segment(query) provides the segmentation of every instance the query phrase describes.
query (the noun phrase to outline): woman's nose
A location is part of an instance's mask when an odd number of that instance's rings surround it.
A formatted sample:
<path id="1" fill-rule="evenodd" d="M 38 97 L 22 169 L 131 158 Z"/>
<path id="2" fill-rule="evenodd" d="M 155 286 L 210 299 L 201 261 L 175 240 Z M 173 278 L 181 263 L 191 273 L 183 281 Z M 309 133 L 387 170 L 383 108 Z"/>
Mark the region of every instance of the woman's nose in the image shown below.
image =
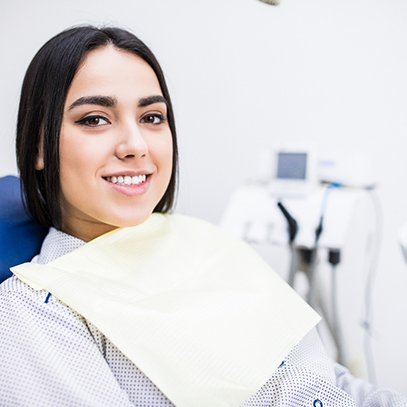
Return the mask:
<path id="1" fill-rule="evenodd" d="M 128 125 L 122 128 L 118 143 L 116 147 L 115 155 L 120 159 L 131 158 L 140 158 L 145 156 L 148 152 L 148 147 L 146 142 L 141 131 L 135 123 L 134 125 Z"/>

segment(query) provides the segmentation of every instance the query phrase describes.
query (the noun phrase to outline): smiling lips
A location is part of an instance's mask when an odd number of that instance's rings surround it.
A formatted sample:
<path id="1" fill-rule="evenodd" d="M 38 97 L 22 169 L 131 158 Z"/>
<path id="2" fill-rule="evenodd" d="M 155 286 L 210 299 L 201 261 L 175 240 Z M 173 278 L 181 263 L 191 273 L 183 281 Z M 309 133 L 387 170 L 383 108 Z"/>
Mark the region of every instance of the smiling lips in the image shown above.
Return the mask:
<path id="1" fill-rule="evenodd" d="M 105 177 L 105 179 L 109 182 L 113 184 L 125 186 L 130 186 L 143 184 L 146 180 L 147 179 L 147 175 L 146 174 L 142 174 L 142 175 L 133 176 L 129 176 L 129 175 Z"/>

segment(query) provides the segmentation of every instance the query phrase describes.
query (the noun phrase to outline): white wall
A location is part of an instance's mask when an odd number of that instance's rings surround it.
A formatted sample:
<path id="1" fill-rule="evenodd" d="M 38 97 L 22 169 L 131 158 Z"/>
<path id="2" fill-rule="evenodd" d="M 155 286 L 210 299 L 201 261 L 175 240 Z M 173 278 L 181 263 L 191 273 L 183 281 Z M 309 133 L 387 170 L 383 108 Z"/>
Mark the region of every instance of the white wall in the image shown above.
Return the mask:
<path id="1" fill-rule="evenodd" d="M 405 158 L 407 123 L 406 105 L 407 73 L 407 3 L 403 0 L 335 0 L 282 0 L 280 7 L 271 7 L 254 0 L 209 0 L 198 2 L 187 0 L 137 0 L 37 1 L 9 0 L 0 4 L 0 27 L 1 49 L 0 79 L 2 120 L 0 130 L 0 175 L 15 173 L 13 138 L 20 84 L 26 67 L 35 52 L 48 38 L 70 25 L 81 23 L 112 23 L 131 29 L 152 47 L 166 72 L 176 111 L 181 153 L 181 188 L 178 210 L 218 222 L 230 195 L 252 172 L 258 149 L 294 139 L 317 143 L 322 150 L 349 149 L 363 150 L 373 157 L 379 180 L 384 217 L 383 245 L 374 292 L 374 344 L 379 382 L 407 394 L 404 366 L 407 359 L 407 330 L 404 322 L 407 309 L 407 267 L 403 262 L 396 240 L 401 223 L 407 218 L 407 162 Z"/>

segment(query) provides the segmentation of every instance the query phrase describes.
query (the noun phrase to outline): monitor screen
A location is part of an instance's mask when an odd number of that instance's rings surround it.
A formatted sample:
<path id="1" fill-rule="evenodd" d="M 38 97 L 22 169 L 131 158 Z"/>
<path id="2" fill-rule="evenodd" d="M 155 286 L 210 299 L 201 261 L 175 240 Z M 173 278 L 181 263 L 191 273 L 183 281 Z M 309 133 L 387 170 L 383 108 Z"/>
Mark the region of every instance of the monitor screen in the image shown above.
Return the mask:
<path id="1" fill-rule="evenodd" d="M 307 153 L 281 152 L 279 152 L 277 159 L 277 179 L 286 180 L 305 180 L 307 175 Z"/>

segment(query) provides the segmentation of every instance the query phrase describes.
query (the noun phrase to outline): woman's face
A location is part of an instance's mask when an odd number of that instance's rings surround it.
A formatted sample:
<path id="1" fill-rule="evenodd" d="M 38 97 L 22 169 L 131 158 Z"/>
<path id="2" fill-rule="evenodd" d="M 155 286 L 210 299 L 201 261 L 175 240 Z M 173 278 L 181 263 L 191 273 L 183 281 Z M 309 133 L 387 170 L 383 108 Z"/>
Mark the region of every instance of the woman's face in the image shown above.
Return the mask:
<path id="1" fill-rule="evenodd" d="M 167 106 L 154 71 L 145 61 L 131 53 L 106 46 L 89 52 L 73 80 L 66 99 L 60 137 L 60 174 L 62 201 L 63 231 L 87 241 L 115 228 L 140 224 L 151 214 L 165 192 L 172 174 L 172 138 L 167 119 Z"/>

